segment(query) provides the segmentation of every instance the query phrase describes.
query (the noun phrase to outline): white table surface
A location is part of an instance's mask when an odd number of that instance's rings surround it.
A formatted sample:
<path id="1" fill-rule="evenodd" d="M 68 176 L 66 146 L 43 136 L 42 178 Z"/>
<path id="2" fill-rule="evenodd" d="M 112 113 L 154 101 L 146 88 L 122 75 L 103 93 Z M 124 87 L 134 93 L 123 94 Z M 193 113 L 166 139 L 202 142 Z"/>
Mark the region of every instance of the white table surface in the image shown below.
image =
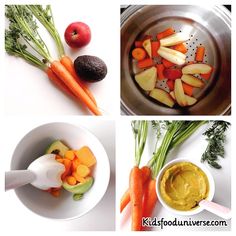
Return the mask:
<path id="1" fill-rule="evenodd" d="M 122 170 L 122 171 L 117 172 L 117 197 L 120 199 L 125 189 L 127 189 L 130 170 L 134 163 L 134 141 L 133 134 L 131 130 L 130 121 L 123 120 L 123 122 L 119 122 L 118 129 L 118 142 L 120 147 L 123 146 L 126 148 L 119 148 L 117 152 L 119 157 L 117 161 L 117 169 Z M 218 170 L 211 168 L 206 164 L 206 166 L 212 174 L 215 181 L 215 190 L 214 201 L 227 207 L 231 208 L 231 135 L 230 130 L 227 136 L 227 142 L 225 145 L 225 158 L 220 160 L 220 164 L 222 165 L 222 169 Z M 198 161 L 200 160 L 201 155 L 205 149 L 207 144 L 202 135 L 201 135 L 203 128 L 202 127 L 180 146 L 170 153 L 166 162 L 176 158 L 186 158 Z M 190 218 L 193 220 L 221 220 L 223 219 L 208 212 L 204 211 L 196 215 L 189 217 L 174 215 L 168 211 L 158 202 L 154 211 L 153 216 L 160 220 L 162 217 L 166 220 L 174 220 L 175 216 L 179 220 L 187 220 Z M 231 225 L 231 221 L 227 219 L 227 227 L 199 227 L 195 226 L 189 227 L 164 227 L 162 231 L 168 231 L 172 230 L 177 231 L 196 230 L 207 231 L 216 230 L 218 231 L 223 230 L 230 230 Z M 154 135 L 150 134 L 145 148 L 140 166 L 145 165 L 152 155 L 155 139 Z M 120 221 L 120 230 L 125 231 L 129 231 L 131 222 L 130 219 L 130 205 L 119 215 Z M 155 227 L 151 229 L 160 231 L 160 227 Z M 151 139 L 154 143 L 150 142 Z"/>
<path id="2" fill-rule="evenodd" d="M 69 231 L 74 230 L 79 231 L 83 230 L 98 231 L 108 231 L 115 229 L 115 122 L 108 120 L 94 120 L 93 117 L 87 118 L 79 117 L 69 118 L 53 118 L 49 119 L 37 118 L 18 118 L 16 122 L 16 117 L 9 117 L 5 120 L 3 133 L 5 134 L 4 141 L 4 169 L 9 171 L 11 156 L 17 144 L 24 135 L 33 128 L 45 123 L 61 121 L 83 126 L 92 132 L 102 143 L 109 157 L 111 172 L 110 180 L 108 188 L 104 196 L 97 206 L 87 214 L 80 218 L 74 220 L 64 221 L 51 220 L 39 216 L 27 209 L 18 199 L 14 192 L 14 191 L 3 192 L 2 197 L 2 203 L 4 200 L 4 204 L 1 208 L 1 216 L 4 211 L 4 224 L 2 224 L 4 231 L 10 233 L 7 235 L 12 235 L 15 233 L 23 235 L 24 232 L 32 232 L 32 229 L 36 229 L 46 231 L 58 231 L 56 232 L 67 230 Z M 14 222 L 14 227 L 12 227 L 12 222 Z"/>

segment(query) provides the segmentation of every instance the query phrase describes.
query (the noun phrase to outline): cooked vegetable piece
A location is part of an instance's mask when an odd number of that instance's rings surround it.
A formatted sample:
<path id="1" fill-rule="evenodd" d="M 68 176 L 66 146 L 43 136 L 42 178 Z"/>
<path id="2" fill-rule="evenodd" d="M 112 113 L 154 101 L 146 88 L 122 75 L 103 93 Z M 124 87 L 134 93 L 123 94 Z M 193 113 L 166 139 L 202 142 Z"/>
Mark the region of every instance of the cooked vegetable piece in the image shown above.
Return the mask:
<path id="1" fill-rule="evenodd" d="M 204 86 L 204 82 L 196 77 L 192 76 L 193 75 L 184 74 L 183 76 L 182 74 L 181 80 L 187 84 L 193 86 L 193 87 L 202 88 Z"/>
<path id="2" fill-rule="evenodd" d="M 57 154 L 61 156 L 62 157 L 64 157 L 65 154 L 69 149 L 63 142 L 59 140 L 56 140 L 54 141 L 50 144 L 46 150 L 46 152 L 44 153 L 49 154 Z"/>
<path id="3" fill-rule="evenodd" d="M 95 165 L 96 163 L 96 159 L 94 155 L 88 146 L 83 146 L 82 148 L 76 151 L 75 152 L 75 153 L 78 158 L 78 159 L 80 162 L 88 167 L 91 167 Z"/>
<path id="4" fill-rule="evenodd" d="M 171 92 L 172 91 L 174 90 L 174 81 L 170 79 L 168 79 L 167 82 L 166 82 Z"/>
<path id="5" fill-rule="evenodd" d="M 157 39 L 160 40 L 163 38 L 167 37 L 175 33 L 175 30 L 171 27 L 169 28 L 168 28 L 165 30 L 157 34 Z"/>
<path id="6" fill-rule="evenodd" d="M 74 150 L 70 150 L 66 151 L 66 152 L 64 156 L 66 158 L 72 161 L 73 161 L 73 160 L 75 156 L 74 152 L 72 151 Z"/>
<path id="7" fill-rule="evenodd" d="M 181 106 L 186 106 L 187 104 L 186 96 L 185 96 L 182 84 L 181 79 L 176 79 L 175 82 L 174 92 L 176 99 L 177 103 Z"/>
<path id="8" fill-rule="evenodd" d="M 159 56 L 157 52 L 160 46 L 160 42 L 158 41 L 153 41 L 152 43 L 151 41 L 152 51 L 152 57 L 158 57 Z"/>
<path id="9" fill-rule="evenodd" d="M 73 176 L 67 176 L 65 180 L 66 180 L 66 182 L 70 185 L 76 185 L 76 181 L 77 182 L 75 177 Z"/>
<path id="10" fill-rule="evenodd" d="M 183 89 L 185 94 L 191 96 L 193 95 L 193 88 L 194 90 L 193 86 L 187 84 L 183 82 L 182 83 Z"/>
<path id="11" fill-rule="evenodd" d="M 139 61 L 144 59 L 146 56 L 146 51 L 142 48 L 135 48 L 134 50 L 133 48 L 132 54 L 133 58 Z"/>
<path id="12" fill-rule="evenodd" d="M 150 58 L 147 58 L 140 61 L 139 60 L 137 64 L 138 68 L 143 69 L 150 67 L 154 65 L 154 61 Z"/>
<path id="13" fill-rule="evenodd" d="M 209 73 L 205 74 L 200 74 L 201 78 L 206 79 L 204 80 L 209 80 L 211 77 L 212 73 L 214 69 L 211 65 L 211 71 Z"/>
<path id="14" fill-rule="evenodd" d="M 182 44 L 179 44 L 172 46 L 172 50 L 173 49 L 185 54 L 185 52 L 186 54 L 188 50 L 184 43 L 180 43 Z"/>
<path id="15" fill-rule="evenodd" d="M 160 40 L 160 45 L 163 46 L 171 46 L 175 45 L 180 44 L 188 40 L 189 39 L 189 35 L 185 33 L 176 33 L 174 34 L 173 34 L 167 37 Z"/>
<path id="16" fill-rule="evenodd" d="M 175 65 L 175 64 L 163 58 L 162 59 L 162 64 L 166 67 L 164 68 L 169 68 Z"/>
<path id="17" fill-rule="evenodd" d="M 171 96 L 165 91 L 161 89 L 156 88 L 154 89 L 150 92 L 149 96 L 166 105 L 170 107 L 173 107 L 175 103 Z"/>
<path id="18" fill-rule="evenodd" d="M 80 164 L 80 166 L 79 164 L 76 171 L 79 176 L 83 177 L 87 177 L 89 175 L 90 171 L 90 169 L 85 165 Z"/>
<path id="19" fill-rule="evenodd" d="M 204 64 L 198 63 L 200 64 L 191 64 L 183 67 L 182 69 L 182 73 L 185 74 L 206 74 L 210 72 L 211 70 L 211 66 L 207 65 L 208 64 Z"/>
<path id="20" fill-rule="evenodd" d="M 205 54 L 205 47 L 203 46 L 198 46 L 196 52 L 195 60 L 198 62 L 203 62 Z"/>
<path id="21" fill-rule="evenodd" d="M 173 80 L 178 79 L 176 78 L 181 78 L 182 74 L 182 73 L 181 69 L 167 68 L 165 69 L 164 69 L 163 73 L 165 77 L 165 78 Z"/>
<path id="22" fill-rule="evenodd" d="M 161 80 L 165 79 L 165 77 L 163 73 L 163 72 L 165 68 L 163 64 L 158 64 L 156 65 L 158 77 L 157 78 Z"/>
<path id="23" fill-rule="evenodd" d="M 151 40 L 149 39 L 147 39 L 143 41 L 143 47 L 146 51 L 149 57 L 152 58 L 152 49 Z"/>
<path id="24" fill-rule="evenodd" d="M 143 42 L 144 41 L 135 41 L 135 47 L 138 48 L 142 48 Z"/>

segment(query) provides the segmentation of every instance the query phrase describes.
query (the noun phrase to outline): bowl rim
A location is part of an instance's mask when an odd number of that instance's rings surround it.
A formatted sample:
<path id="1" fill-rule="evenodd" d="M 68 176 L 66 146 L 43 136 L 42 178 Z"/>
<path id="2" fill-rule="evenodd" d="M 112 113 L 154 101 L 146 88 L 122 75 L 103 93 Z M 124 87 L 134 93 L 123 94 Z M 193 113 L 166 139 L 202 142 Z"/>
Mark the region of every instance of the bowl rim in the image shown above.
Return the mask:
<path id="1" fill-rule="evenodd" d="M 80 218 L 88 213 L 97 206 L 97 205 L 102 199 L 107 191 L 110 181 L 111 170 L 109 158 L 105 149 L 103 145 L 96 135 L 88 129 L 83 126 L 79 125 L 76 125 L 72 123 L 66 122 L 48 122 L 37 126 L 25 133 L 18 142 L 15 148 L 11 157 L 10 170 L 13 170 L 13 157 L 24 139 L 26 137 L 31 133 L 32 133 L 36 130 L 41 128 L 45 126 L 54 125 L 67 125 L 72 126 L 76 128 L 80 128 L 83 132 L 87 133 L 92 136 L 98 141 L 106 156 L 106 160 L 108 168 L 107 170 L 108 172 L 107 174 L 108 176 L 106 185 L 104 185 L 104 191 L 94 204 L 89 209 L 78 215 L 70 217 L 64 218 L 49 217 L 41 214 L 28 207 L 21 199 L 18 194 L 17 189 L 14 189 L 14 192 L 17 197 L 17 198 L 25 207 L 27 209 L 33 213 L 43 218 L 50 219 L 50 220 L 67 221 Z"/>
<path id="2" fill-rule="evenodd" d="M 183 162 L 187 162 L 191 163 L 195 165 L 203 171 L 206 175 L 208 179 L 209 183 L 210 190 L 208 195 L 207 200 L 212 201 L 215 191 L 215 182 L 213 177 L 210 171 L 201 163 L 197 161 L 192 160 L 188 158 L 177 158 L 179 159 L 175 159 L 165 164 L 158 174 L 156 180 L 156 191 L 158 199 L 161 203 L 164 208 L 173 213 L 176 214 L 184 216 L 191 216 L 199 213 L 203 211 L 205 209 L 200 206 L 192 210 L 186 211 L 177 210 L 171 207 L 165 202 L 160 193 L 160 188 L 159 190 L 160 184 L 160 182 L 161 178 L 166 170 L 177 163 Z"/>

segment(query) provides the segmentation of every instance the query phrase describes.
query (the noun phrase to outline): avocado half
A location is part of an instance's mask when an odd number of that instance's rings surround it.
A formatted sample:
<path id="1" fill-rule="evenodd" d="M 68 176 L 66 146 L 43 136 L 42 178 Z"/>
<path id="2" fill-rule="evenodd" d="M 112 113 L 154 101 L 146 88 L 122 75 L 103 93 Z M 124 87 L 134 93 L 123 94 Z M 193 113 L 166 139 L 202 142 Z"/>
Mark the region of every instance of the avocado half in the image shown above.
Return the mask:
<path id="1" fill-rule="evenodd" d="M 46 154 L 52 154 L 61 155 L 59 156 L 64 157 L 65 153 L 69 150 L 69 147 L 68 147 L 59 140 L 55 140 L 57 141 L 52 142 L 48 147 L 46 150 Z"/>

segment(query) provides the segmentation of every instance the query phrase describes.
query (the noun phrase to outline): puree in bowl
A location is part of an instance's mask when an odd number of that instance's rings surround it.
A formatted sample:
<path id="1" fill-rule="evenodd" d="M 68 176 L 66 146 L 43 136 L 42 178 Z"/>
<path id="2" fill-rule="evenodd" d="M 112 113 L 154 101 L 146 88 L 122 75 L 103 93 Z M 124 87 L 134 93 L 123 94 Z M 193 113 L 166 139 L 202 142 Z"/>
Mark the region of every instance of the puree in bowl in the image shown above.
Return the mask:
<path id="1" fill-rule="evenodd" d="M 197 166 L 189 162 L 179 162 L 165 170 L 160 182 L 160 193 L 162 198 L 166 203 L 168 205 L 172 208 L 183 211 L 188 211 L 193 209 L 197 207 L 200 201 L 207 198 L 209 191 L 209 184 L 208 179 L 205 173 Z"/>

